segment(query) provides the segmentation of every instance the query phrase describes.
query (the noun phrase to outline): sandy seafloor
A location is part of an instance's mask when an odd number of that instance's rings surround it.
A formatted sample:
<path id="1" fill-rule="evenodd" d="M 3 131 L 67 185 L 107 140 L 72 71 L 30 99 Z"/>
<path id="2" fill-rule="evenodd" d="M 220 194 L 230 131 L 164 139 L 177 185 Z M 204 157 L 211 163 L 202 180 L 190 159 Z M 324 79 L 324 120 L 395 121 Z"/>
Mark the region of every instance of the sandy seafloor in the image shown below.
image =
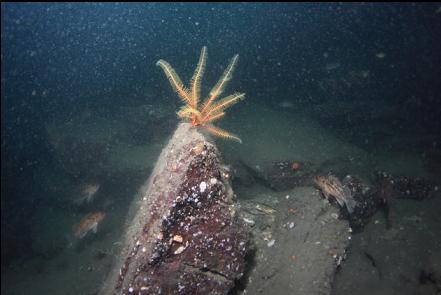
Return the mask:
<path id="1" fill-rule="evenodd" d="M 48 167 L 41 172 L 41 177 L 46 182 L 53 201 L 39 207 L 32 221 L 32 248 L 40 255 L 18 261 L 2 271 L 2 294 L 96 294 L 110 267 L 113 255 L 117 255 L 121 243 L 120 239 L 127 217 L 128 208 L 137 190 L 148 177 L 158 155 L 173 130 L 157 138 L 154 143 L 127 144 L 121 143 L 113 148 L 113 156 L 99 168 L 109 170 L 108 177 L 100 175 L 101 185 L 97 198 L 91 203 L 77 208 L 71 205 L 70 198 L 75 199 L 73 186 Z M 251 98 L 229 110 L 227 119 L 220 125 L 242 137 L 243 144 L 220 140 L 216 140 L 226 164 L 241 160 L 254 167 L 278 160 L 294 160 L 316 164 L 333 163 L 327 167 L 361 177 L 367 177 L 376 170 L 383 170 L 396 175 L 431 177 L 425 169 L 423 154 L 417 149 L 386 150 L 371 152 L 319 124 L 307 111 L 289 107 L 254 105 Z M 363 232 L 353 236 L 348 256 L 336 277 L 333 294 L 436 294 L 436 286 L 428 282 L 422 283 L 419 279 L 422 270 L 431 271 L 439 275 L 441 271 L 441 218 L 439 214 L 441 199 L 438 195 L 433 199 L 421 201 L 405 200 L 394 201 L 391 205 L 392 228 L 386 230 L 384 217 L 378 212 Z M 100 226 L 96 235 L 91 235 L 70 247 L 67 237 L 71 232 L 72 225 L 88 212 L 97 210 L 106 211 L 106 217 Z M 247 200 L 276 203 L 287 194 L 295 194 L 297 190 L 276 193 L 256 187 L 235 187 L 239 201 Z M 111 127 L 104 121 L 94 132 L 98 133 Z M 366 252 L 375 259 L 375 267 L 366 256 Z M 92 113 L 89 121 L 99 122 L 98 118 Z M 295 290 L 285 290 L 284 294 L 296 294 Z M 116 121 L 116 125 L 125 123 Z M 325 174 L 331 171 L 321 171 Z"/>

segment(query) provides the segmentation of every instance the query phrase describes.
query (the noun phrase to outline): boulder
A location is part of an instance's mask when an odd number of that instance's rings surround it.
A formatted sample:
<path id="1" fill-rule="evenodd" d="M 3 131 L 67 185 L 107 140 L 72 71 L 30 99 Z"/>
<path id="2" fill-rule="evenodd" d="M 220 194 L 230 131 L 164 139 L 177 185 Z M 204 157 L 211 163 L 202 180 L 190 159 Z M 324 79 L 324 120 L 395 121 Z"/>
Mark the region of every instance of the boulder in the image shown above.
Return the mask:
<path id="1" fill-rule="evenodd" d="M 248 251 L 249 228 L 238 216 L 238 208 L 228 175 L 221 164 L 219 153 L 214 144 L 208 141 L 204 135 L 187 123 L 181 123 L 167 145 L 163 150 L 147 183 L 140 191 L 132 209 L 135 213 L 129 222 L 123 240 L 123 247 L 101 291 L 103 294 L 227 294 L 235 286 L 235 282 L 241 278 L 245 269 L 245 257 Z"/>

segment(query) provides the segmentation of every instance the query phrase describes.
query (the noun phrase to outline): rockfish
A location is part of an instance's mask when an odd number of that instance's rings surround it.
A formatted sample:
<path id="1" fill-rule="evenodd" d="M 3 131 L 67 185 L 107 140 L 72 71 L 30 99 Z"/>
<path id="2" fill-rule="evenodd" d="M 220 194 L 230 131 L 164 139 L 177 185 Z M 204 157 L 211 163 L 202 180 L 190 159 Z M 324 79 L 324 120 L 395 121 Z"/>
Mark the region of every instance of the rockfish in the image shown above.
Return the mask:
<path id="1" fill-rule="evenodd" d="M 319 188 L 320 188 L 324 195 L 328 201 L 330 196 L 334 197 L 340 206 L 343 207 L 346 205 L 346 207 L 349 213 L 352 214 L 357 204 L 356 203 L 352 196 L 351 190 L 347 186 L 343 185 L 337 177 L 331 175 L 326 177 L 322 176 L 315 176 L 314 181 Z"/>
<path id="2" fill-rule="evenodd" d="M 87 203 L 87 204 L 91 203 L 96 195 L 100 187 L 100 185 L 96 183 L 90 183 L 82 186 L 80 190 L 80 196 L 76 199 L 74 201 L 75 204 L 80 205 Z"/>
<path id="3" fill-rule="evenodd" d="M 106 214 L 103 212 L 93 212 L 95 213 L 90 213 L 85 216 L 81 220 L 78 224 L 73 226 L 73 234 L 76 239 L 81 239 L 83 238 L 90 232 L 96 233 L 99 224 L 104 218 Z"/>

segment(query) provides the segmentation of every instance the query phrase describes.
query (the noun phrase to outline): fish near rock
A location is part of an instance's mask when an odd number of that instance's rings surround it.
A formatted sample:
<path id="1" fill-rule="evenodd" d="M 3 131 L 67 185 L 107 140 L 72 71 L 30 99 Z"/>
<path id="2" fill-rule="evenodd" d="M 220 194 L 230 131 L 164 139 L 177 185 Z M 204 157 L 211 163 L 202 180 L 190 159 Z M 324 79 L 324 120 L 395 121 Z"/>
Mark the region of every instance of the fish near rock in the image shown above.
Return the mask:
<path id="1" fill-rule="evenodd" d="M 81 239 L 83 238 L 90 232 L 96 233 L 99 225 L 105 217 L 106 214 L 103 212 L 93 212 L 95 213 L 90 213 L 83 217 L 79 223 L 73 226 L 73 236 L 77 239 Z"/>
<path id="2" fill-rule="evenodd" d="M 381 192 L 376 187 L 372 186 L 353 176 L 347 175 L 341 182 L 334 176 L 325 177 L 321 176 L 314 177 L 314 181 L 327 198 L 334 197 L 341 207 L 346 206 L 347 210 L 342 212 L 342 218 L 348 220 L 352 230 L 354 233 L 361 232 L 374 214 L 380 210 L 384 212 L 387 227 L 390 227 L 389 210 L 388 203 Z"/>
<path id="3" fill-rule="evenodd" d="M 315 184 L 319 187 L 326 199 L 329 200 L 332 196 L 343 209 L 345 206 L 349 214 L 353 213 L 355 208 L 357 205 L 356 201 L 354 200 L 350 189 L 346 186 L 342 184 L 338 178 L 332 175 L 326 176 L 328 177 L 322 176 L 315 176 L 314 179 Z"/>

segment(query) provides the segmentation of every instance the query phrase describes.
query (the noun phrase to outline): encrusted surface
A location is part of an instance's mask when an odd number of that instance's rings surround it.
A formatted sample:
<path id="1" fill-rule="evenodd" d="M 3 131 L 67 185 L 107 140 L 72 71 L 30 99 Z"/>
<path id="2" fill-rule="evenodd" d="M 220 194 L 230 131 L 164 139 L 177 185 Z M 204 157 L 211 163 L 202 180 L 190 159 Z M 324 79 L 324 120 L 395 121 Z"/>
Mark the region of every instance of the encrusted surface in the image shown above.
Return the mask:
<path id="1" fill-rule="evenodd" d="M 140 195 L 139 210 L 127 230 L 125 245 L 118 268 L 110 276 L 103 289 L 103 293 L 144 294 L 160 293 L 167 294 L 226 294 L 234 285 L 234 280 L 239 279 L 244 271 L 244 258 L 247 251 L 248 229 L 238 217 L 234 197 L 229 180 L 225 178 L 220 163 L 218 153 L 214 145 L 206 141 L 204 137 L 188 124 L 181 124 L 160 157 L 147 186 Z M 109 287 L 113 280 L 113 290 Z"/>

